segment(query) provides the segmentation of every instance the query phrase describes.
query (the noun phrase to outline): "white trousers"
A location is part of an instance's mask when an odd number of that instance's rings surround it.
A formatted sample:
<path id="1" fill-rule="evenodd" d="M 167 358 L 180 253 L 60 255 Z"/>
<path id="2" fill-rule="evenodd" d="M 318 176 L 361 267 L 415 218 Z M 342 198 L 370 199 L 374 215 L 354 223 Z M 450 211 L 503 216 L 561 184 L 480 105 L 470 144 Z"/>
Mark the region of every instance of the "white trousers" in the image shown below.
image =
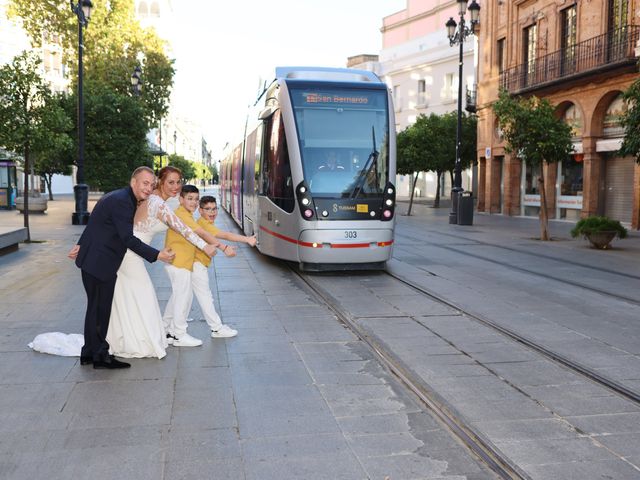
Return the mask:
<path id="1" fill-rule="evenodd" d="M 165 331 L 179 338 L 185 334 L 187 330 L 187 319 L 193 297 L 191 282 L 192 272 L 186 269 L 174 267 L 173 265 L 166 265 L 165 268 L 169 276 L 172 287 L 172 293 L 166 306 L 163 318 L 163 322 Z"/>
<path id="2" fill-rule="evenodd" d="M 212 330 L 218 330 L 222 325 L 220 317 L 215 308 L 213 297 L 210 287 L 207 268 L 201 262 L 194 262 L 191 278 L 191 284 L 193 292 L 200 306 L 202 312 L 207 323 Z M 189 308 L 190 311 L 191 302 Z"/>

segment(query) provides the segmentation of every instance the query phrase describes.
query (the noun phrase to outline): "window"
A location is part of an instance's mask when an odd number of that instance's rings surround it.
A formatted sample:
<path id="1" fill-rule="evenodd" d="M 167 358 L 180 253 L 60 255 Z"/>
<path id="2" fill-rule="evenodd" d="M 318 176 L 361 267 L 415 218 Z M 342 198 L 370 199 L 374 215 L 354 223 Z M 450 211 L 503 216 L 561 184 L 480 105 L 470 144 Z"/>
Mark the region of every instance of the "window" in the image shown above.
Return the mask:
<path id="1" fill-rule="evenodd" d="M 443 88 L 442 95 L 443 100 L 453 100 L 457 99 L 457 76 L 452 73 L 446 73 L 444 79 L 444 84 Z"/>
<path id="2" fill-rule="evenodd" d="M 506 60 L 505 55 L 505 39 L 503 38 L 498 40 L 497 45 L 497 65 L 499 74 L 503 73 L 505 69 L 505 64 Z"/>
<path id="3" fill-rule="evenodd" d="M 575 69 L 577 34 L 577 25 L 576 21 L 577 17 L 576 12 L 576 5 L 573 6 L 562 11 L 562 24 L 561 41 L 562 63 L 562 69 L 563 73 L 570 73 Z"/>
<path id="4" fill-rule="evenodd" d="M 426 105 L 427 103 L 426 84 L 426 80 L 422 79 L 418 81 L 418 97 L 417 102 L 418 106 Z"/>
<path id="5" fill-rule="evenodd" d="M 541 170 L 540 166 L 533 166 L 527 163 L 525 166 L 525 194 L 537 195 L 540 193 L 539 190 L 538 179 L 541 175 Z"/>
<path id="6" fill-rule="evenodd" d="M 583 127 L 583 123 L 580 109 L 573 104 L 565 110 L 564 118 L 565 122 L 572 127 L 572 138 L 578 138 L 582 137 Z"/>
<path id="7" fill-rule="evenodd" d="M 265 160 L 263 164 L 263 183 L 262 190 L 273 203 L 285 211 L 290 213 L 293 212 L 295 204 L 294 199 L 294 194 L 286 138 L 283 124 L 279 109 L 274 114 L 265 121 L 265 140 L 266 147 L 265 156 Z"/>
<path id="8" fill-rule="evenodd" d="M 537 25 L 533 25 L 524 29 L 523 54 L 523 61 L 526 70 L 525 81 L 526 85 L 532 83 L 534 80 L 537 50 Z"/>
<path id="9" fill-rule="evenodd" d="M 619 94 L 610 104 L 606 112 L 603 123 L 603 137 L 619 137 L 624 136 L 624 128 L 621 124 L 621 119 L 627 107 L 623 99 L 622 94 Z"/>
<path id="10" fill-rule="evenodd" d="M 616 59 L 624 57 L 627 38 L 628 11 L 629 9 L 628 0 L 609 0 L 608 11 L 608 43 L 607 54 L 609 61 L 615 61 Z"/>
<path id="11" fill-rule="evenodd" d="M 568 159 L 562 161 L 562 167 L 560 179 L 560 187 L 561 191 L 560 194 L 564 196 L 578 196 L 582 195 L 583 187 L 583 163 L 575 160 L 573 155 L 567 158 Z"/>

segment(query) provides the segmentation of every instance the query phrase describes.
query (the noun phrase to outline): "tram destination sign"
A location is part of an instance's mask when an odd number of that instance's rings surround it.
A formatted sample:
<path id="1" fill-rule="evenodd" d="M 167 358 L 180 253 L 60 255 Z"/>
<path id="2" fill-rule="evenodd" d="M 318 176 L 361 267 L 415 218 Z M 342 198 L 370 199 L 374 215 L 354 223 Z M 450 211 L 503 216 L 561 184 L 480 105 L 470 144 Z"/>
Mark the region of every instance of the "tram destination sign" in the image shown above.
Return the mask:
<path id="1" fill-rule="evenodd" d="M 336 92 L 332 93 L 312 92 L 304 92 L 302 96 L 306 104 L 332 104 L 355 105 L 365 105 L 369 103 L 369 99 L 367 95 L 347 94 L 341 94 Z"/>

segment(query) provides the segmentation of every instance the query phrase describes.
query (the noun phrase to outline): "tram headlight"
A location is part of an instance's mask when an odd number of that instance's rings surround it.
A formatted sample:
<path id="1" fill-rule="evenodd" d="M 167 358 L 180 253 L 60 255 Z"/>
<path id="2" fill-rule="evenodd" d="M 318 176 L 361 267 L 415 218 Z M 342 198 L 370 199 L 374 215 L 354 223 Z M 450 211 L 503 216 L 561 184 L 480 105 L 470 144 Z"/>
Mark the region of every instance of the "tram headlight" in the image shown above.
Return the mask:
<path id="1" fill-rule="evenodd" d="M 325 217 L 326 217 L 330 214 L 329 213 L 327 210 L 323 210 L 322 212 L 322 216 Z"/>
<path id="2" fill-rule="evenodd" d="M 387 191 L 388 194 L 391 195 L 395 192 L 394 191 L 393 188 L 388 188 Z"/>
<path id="3" fill-rule="evenodd" d="M 390 207 L 391 206 L 393 205 L 393 200 L 389 199 L 388 198 L 385 202 L 386 205 Z"/>
<path id="4" fill-rule="evenodd" d="M 303 199 L 302 197 L 301 203 L 306 206 L 309 205 L 310 201 L 308 198 L 304 197 Z"/>
<path id="5" fill-rule="evenodd" d="M 300 194 L 301 193 L 305 193 L 307 190 L 305 186 L 301 186 L 299 189 Z"/>
<path id="6" fill-rule="evenodd" d="M 373 209 L 370 213 L 370 214 L 371 217 L 375 217 L 376 215 L 376 213 Z"/>

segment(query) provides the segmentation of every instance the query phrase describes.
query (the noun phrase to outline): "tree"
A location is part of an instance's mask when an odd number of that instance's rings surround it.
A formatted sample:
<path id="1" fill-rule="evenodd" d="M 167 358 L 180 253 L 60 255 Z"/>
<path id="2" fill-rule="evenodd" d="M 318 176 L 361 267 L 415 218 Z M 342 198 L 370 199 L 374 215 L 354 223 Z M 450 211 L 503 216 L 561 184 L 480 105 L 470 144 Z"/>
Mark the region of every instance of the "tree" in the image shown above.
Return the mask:
<path id="1" fill-rule="evenodd" d="M 164 43 L 152 29 L 143 29 L 135 17 L 134 0 L 112 0 L 108 2 L 95 2 L 89 26 L 84 33 L 84 77 L 87 84 L 97 83 L 108 86 L 123 95 L 128 95 L 130 86 L 129 78 L 137 64 L 143 68 L 143 86 L 140 101 L 143 106 L 143 116 L 148 126 L 154 126 L 168 111 L 169 99 L 175 71 L 173 63 L 164 52 Z M 8 15 L 20 17 L 33 45 L 38 46 L 45 40 L 55 37 L 63 48 L 63 62 L 70 67 L 70 78 L 77 80 L 78 21 L 67 0 L 54 0 L 43 2 L 33 2 L 26 0 L 9 0 Z"/>
<path id="2" fill-rule="evenodd" d="M 640 79 L 638 79 L 624 92 L 623 97 L 627 104 L 627 109 L 622 118 L 622 124 L 625 129 L 625 134 L 622 145 L 618 154 L 625 155 L 630 155 L 636 157 L 636 162 L 640 163 Z"/>
<path id="3" fill-rule="evenodd" d="M 52 178 L 53 174 L 71 175 L 71 159 L 73 152 L 74 141 L 72 136 L 73 128 L 73 122 L 64 109 L 63 104 L 64 98 L 62 94 L 50 96 L 46 101 L 42 121 L 43 135 L 36 136 L 33 140 L 32 150 L 34 159 L 34 169 L 36 174 L 42 176 L 45 180 L 49 194 L 49 199 L 53 201 L 52 188 Z"/>
<path id="4" fill-rule="evenodd" d="M 397 134 L 396 142 L 397 158 L 396 170 L 399 175 L 416 175 L 410 179 L 410 200 L 407 215 L 411 215 L 415 186 L 419 171 L 419 165 L 421 156 L 415 140 L 415 129 L 410 126 Z"/>
<path id="5" fill-rule="evenodd" d="M 211 181 L 214 183 L 218 183 L 218 173 L 217 166 L 214 164 L 213 164 L 208 167 L 210 175 Z"/>
<path id="6" fill-rule="evenodd" d="M 527 98 L 513 98 L 506 91 L 502 91 L 493 107 L 506 142 L 506 153 L 514 153 L 530 165 L 535 167 L 562 161 L 570 155 L 573 150 L 572 141 L 572 127 L 566 123 L 555 114 L 554 108 L 547 99 L 540 99 L 534 96 Z M 548 216 L 543 169 L 540 168 L 541 174 L 538 179 L 541 201 L 540 214 L 541 240 L 549 240 L 548 227 Z"/>
<path id="7" fill-rule="evenodd" d="M 105 86 L 94 85 L 87 89 L 84 102 L 86 131 L 85 136 L 85 171 L 86 181 L 92 188 L 107 192 L 128 184 L 132 171 L 141 165 L 153 166 L 153 160 L 148 148 L 146 138 L 147 128 L 140 103 L 133 97 L 117 93 Z M 77 103 L 75 94 L 65 97 L 64 104 L 66 112 L 73 115 Z M 78 138 L 75 132 L 73 138 Z"/>
<path id="8" fill-rule="evenodd" d="M 192 162 L 185 159 L 182 155 L 170 154 L 169 157 L 169 165 L 173 166 L 181 170 L 183 179 L 184 181 L 188 181 L 194 178 L 196 174 L 195 169 Z"/>
<path id="9" fill-rule="evenodd" d="M 0 145 L 6 149 L 17 153 L 21 153 L 24 159 L 24 186 L 23 190 L 24 206 L 23 210 L 24 220 L 24 226 L 27 230 L 27 242 L 31 242 L 29 224 L 29 196 L 28 173 L 30 169 L 32 143 L 34 139 L 46 136 L 43 120 L 50 91 L 44 80 L 39 76 L 38 71 L 40 60 L 34 55 L 24 52 L 14 58 L 11 63 L 0 67 Z"/>

